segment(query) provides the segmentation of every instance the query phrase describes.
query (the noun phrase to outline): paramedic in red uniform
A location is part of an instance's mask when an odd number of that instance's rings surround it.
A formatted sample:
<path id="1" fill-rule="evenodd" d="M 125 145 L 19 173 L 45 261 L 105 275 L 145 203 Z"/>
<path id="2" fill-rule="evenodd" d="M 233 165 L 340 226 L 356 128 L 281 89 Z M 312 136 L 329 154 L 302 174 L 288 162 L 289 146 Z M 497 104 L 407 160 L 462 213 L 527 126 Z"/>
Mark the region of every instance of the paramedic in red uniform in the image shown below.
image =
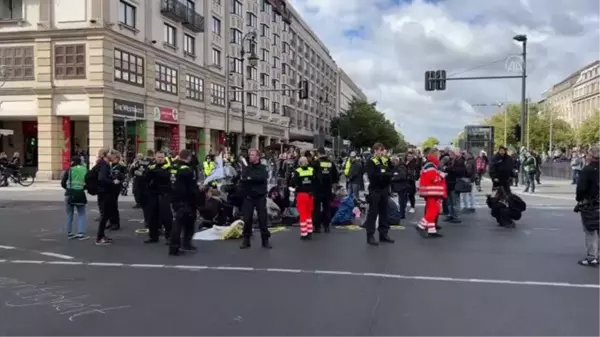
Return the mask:
<path id="1" fill-rule="evenodd" d="M 310 166 L 307 157 L 301 157 L 298 162 L 299 167 L 292 173 L 292 185 L 295 189 L 296 205 L 299 215 L 301 240 L 310 240 L 313 232 L 313 225 L 312 218 L 314 203 L 314 170 L 312 166 Z"/>
<path id="2" fill-rule="evenodd" d="M 420 196 L 425 199 L 425 210 L 424 215 L 417 227 L 417 228 L 422 235 L 428 237 L 438 237 L 442 235 L 438 232 L 437 224 L 442 202 L 447 196 L 447 191 L 443 172 L 438 170 L 439 164 L 439 153 L 438 149 L 434 148 L 425 151 L 426 155 L 426 161 L 422 169 L 420 176 L 420 183 L 419 190 Z"/>

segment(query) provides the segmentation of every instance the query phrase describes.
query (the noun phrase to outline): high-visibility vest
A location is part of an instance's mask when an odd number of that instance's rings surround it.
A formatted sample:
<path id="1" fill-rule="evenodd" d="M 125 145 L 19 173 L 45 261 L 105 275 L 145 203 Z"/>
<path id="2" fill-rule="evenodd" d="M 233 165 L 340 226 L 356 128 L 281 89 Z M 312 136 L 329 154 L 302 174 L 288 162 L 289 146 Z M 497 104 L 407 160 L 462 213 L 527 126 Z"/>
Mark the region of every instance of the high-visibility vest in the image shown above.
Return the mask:
<path id="1" fill-rule="evenodd" d="M 300 167 L 295 170 L 298 174 L 301 179 L 301 181 L 303 185 L 307 185 L 312 183 L 312 179 L 314 172 L 313 168 L 309 166 L 310 167 Z"/>
<path id="2" fill-rule="evenodd" d="M 345 166 L 344 169 L 344 174 L 347 176 L 349 176 L 350 171 L 351 167 L 351 159 L 347 159 L 347 160 L 344 166 Z"/>
<path id="3" fill-rule="evenodd" d="M 216 165 L 215 162 L 213 162 L 205 161 L 203 164 L 203 168 L 205 176 L 207 177 L 216 169 Z"/>
<path id="4" fill-rule="evenodd" d="M 319 165 L 322 174 L 326 174 L 328 175 L 331 173 L 332 163 L 327 161 L 320 161 Z"/>
<path id="5" fill-rule="evenodd" d="M 85 179 L 87 172 L 87 168 L 81 165 L 77 165 L 70 168 L 69 177 L 67 183 L 67 188 L 74 190 L 83 190 L 85 186 Z"/>

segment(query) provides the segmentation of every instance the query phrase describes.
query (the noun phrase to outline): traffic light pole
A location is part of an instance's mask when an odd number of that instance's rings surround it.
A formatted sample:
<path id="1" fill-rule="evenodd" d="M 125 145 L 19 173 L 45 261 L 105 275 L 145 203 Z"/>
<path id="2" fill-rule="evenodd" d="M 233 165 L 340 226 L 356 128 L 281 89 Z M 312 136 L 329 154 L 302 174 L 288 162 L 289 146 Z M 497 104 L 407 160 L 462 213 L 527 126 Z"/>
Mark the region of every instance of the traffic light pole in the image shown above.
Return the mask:
<path id="1" fill-rule="evenodd" d="M 457 77 L 445 78 L 445 81 L 460 80 L 479 80 L 500 79 L 515 79 L 524 77 L 521 75 L 513 75 L 511 76 L 492 76 L 472 77 Z"/>
<path id="2" fill-rule="evenodd" d="M 231 90 L 228 92 L 235 93 L 239 92 L 242 93 L 251 93 L 270 92 L 298 92 L 303 89 L 255 89 L 251 89 L 245 90 L 246 89 L 242 89 L 238 90 Z"/>

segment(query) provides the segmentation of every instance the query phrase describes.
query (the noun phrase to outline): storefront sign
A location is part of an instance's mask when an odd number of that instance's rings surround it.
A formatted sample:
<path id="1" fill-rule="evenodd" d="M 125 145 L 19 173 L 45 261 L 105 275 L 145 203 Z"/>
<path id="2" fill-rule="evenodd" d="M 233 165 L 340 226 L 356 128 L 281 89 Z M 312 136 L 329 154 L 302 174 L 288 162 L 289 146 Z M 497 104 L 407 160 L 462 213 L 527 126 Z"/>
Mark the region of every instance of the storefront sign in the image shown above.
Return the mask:
<path id="1" fill-rule="evenodd" d="M 64 141 L 62 151 L 62 169 L 65 170 L 69 169 L 71 165 L 71 135 L 72 137 L 71 130 L 71 121 L 69 117 L 62 117 L 62 129 L 63 137 Z"/>
<path id="2" fill-rule="evenodd" d="M 161 107 L 155 107 L 153 112 L 154 118 L 154 120 L 160 122 L 177 123 L 178 121 L 178 113 L 177 109 L 173 108 Z"/>
<path id="3" fill-rule="evenodd" d="M 113 102 L 113 113 L 115 116 L 136 119 L 145 119 L 145 113 L 144 104 L 129 101 L 114 99 Z"/>
<path id="4" fill-rule="evenodd" d="M 177 124 L 172 126 L 171 130 L 171 134 L 169 148 L 173 153 L 178 154 L 180 150 L 180 138 L 179 127 L 181 127 Z"/>
<path id="5" fill-rule="evenodd" d="M 263 131 L 264 135 L 280 137 L 284 137 L 285 133 L 284 130 L 276 128 L 265 126 L 263 126 Z"/>

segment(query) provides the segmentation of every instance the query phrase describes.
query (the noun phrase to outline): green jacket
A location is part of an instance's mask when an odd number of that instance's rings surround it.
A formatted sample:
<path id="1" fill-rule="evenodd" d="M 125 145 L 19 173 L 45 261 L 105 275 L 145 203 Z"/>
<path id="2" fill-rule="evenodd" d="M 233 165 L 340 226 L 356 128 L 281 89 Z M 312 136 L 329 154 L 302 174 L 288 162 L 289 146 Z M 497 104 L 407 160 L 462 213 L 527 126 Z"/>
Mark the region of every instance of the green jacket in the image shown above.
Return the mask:
<path id="1" fill-rule="evenodd" d="M 526 157 L 522 164 L 523 168 L 524 171 L 529 173 L 534 172 L 535 172 L 537 166 L 535 157 L 531 156 L 527 157 Z"/>
<path id="2" fill-rule="evenodd" d="M 66 203 L 73 205 L 83 205 L 87 204 L 87 199 L 85 191 L 85 181 L 88 171 L 86 167 L 81 165 L 74 165 L 69 170 L 65 171 L 61 180 L 61 185 L 65 190 Z"/>

